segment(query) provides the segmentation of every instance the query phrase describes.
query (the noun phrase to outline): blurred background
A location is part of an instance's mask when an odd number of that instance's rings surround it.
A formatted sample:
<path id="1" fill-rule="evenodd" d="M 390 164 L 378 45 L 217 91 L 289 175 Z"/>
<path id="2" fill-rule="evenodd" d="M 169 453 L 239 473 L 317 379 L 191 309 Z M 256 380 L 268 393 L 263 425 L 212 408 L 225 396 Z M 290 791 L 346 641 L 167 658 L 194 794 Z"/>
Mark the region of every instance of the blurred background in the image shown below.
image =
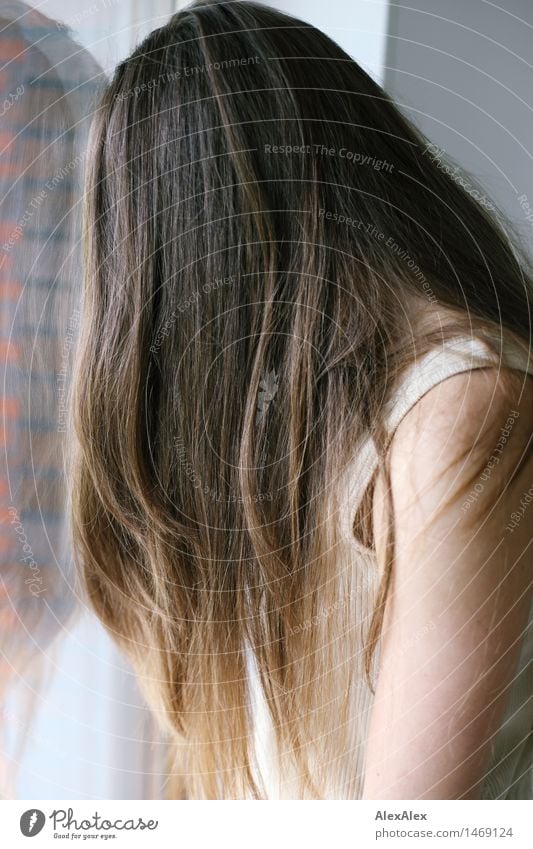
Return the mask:
<path id="1" fill-rule="evenodd" d="M 28 5 L 0 0 L 0 226 L 3 248 L 0 255 L 2 379 L 2 431 L 0 575 L 1 740 L 0 793 L 28 799 L 93 799 L 161 798 L 178 792 L 168 778 L 169 751 L 141 697 L 132 673 L 96 620 L 88 612 L 73 618 L 77 591 L 65 539 L 64 513 L 68 497 L 62 476 L 68 449 L 58 411 L 66 406 L 73 343 L 79 319 L 78 304 L 80 283 L 79 234 L 84 152 L 91 112 L 104 77 L 151 30 L 184 4 L 167 0 L 51 0 Z M 452 160 L 472 174 L 503 211 L 523 240 L 531 245 L 533 222 L 533 170 L 531 166 L 533 127 L 533 4 L 528 0 L 504 0 L 498 5 L 482 0 L 410 0 L 409 6 L 391 0 L 287 0 L 269 4 L 317 25 L 344 47 L 393 97 L 435 145 L 434 156 Z M 21 580 L 21 546 L 32 576 L 33 584 Z M 53 338 L 48 362 L 43 362 L 39 340 Z M 33 100 L 23 96 L 31 88 Z M 16 781 L 9 783 L 16 766 Z"/>

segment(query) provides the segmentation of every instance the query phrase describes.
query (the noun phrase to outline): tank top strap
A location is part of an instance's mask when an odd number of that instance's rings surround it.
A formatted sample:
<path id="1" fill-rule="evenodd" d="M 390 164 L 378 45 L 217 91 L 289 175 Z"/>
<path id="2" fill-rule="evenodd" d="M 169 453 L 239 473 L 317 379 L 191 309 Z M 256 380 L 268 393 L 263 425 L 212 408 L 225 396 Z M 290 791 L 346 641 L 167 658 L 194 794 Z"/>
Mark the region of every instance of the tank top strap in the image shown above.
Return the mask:
<path id="1" fill-rule="evenodd" d="M 433 348 L 413 363 L 406 372 L 396 392 L 387 405 L 385 416 L 388 433 L 392 436 L 402 419 L 426 393 L 447 378 L 479 368 L 492 367 L 498 369 L 505 367 L 533 374 L 533 355 L 526 348 L 518 347 L 506 340 L 502 343 L 501 337 L 493 337 L 500 350 L 497 354 L 484 341 L 476 337 L 460 336 L 447 340 L 437 347 Z"/>
<path id="2" fill-rule="evenodd" d="M 387 433 L 390 439 L 404 417 L 427 392 L 449 377 L 480 368 L 492 367 L 497 369 L 505 367 L 519 370 L 533 375 L 533 355 L 525 346 L 520 348 L 499 336 L 494 335 L 494 340 L 499 351 L 495 352 L 479 337 L 460 336 L 454 337 L 431 349 L 412 363 L 404 374 L 396 390 L 385 405 L 384 418 Z M 354 461 L 342 474 L 339 488 L 340 500 L 339 515 L 341 535 L 344 540 L 353 542 L 353 519 L 367 487 L 371 481 L 378 463 L 378 453 L 371 434 L 361 446 Z"/>

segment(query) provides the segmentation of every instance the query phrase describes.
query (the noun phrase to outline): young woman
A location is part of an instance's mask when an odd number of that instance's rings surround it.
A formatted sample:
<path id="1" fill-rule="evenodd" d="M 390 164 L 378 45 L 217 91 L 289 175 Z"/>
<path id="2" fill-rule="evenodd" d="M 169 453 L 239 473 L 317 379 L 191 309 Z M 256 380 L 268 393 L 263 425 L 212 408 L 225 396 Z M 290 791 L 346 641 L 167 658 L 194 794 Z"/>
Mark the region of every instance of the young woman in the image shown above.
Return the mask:
<path id="1" fill-rule="evenodd" d="M 428 155 L 426 142 L 371 79 L 330 39 L 309 25 L 252 2 L 218 2 L 191 6 L 155 32 L 119 67 L 99 107 L 93 133 L 87 207 L 88 269 L 75 407 L 78 443 L 73 499 L 77 548 L 88 597 L 104 624 L 132 658 L 156 712 L 182 748 L 181 770 L 192 798 L 522 798 L 531 796 L 531 632 L 527 630 L 531 601 L 531 517 L 527 514 L 532 477 L 531 282 L 500 224 Z"/>

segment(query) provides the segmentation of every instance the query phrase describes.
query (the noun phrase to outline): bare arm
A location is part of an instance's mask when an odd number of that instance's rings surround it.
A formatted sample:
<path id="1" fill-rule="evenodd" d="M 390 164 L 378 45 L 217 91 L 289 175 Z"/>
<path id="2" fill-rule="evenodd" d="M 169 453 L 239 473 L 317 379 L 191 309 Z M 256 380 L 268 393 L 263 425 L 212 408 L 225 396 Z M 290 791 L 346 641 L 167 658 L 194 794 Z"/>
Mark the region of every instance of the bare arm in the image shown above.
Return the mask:
<path id="1" fill-rule="evenodd" d="M 391 445 L 391 485 L 394 510 L 395 549 L 392 586 L 385 614 L 381 659 L 368 743 L 364 799 L 440 799 L 477 798 L 489 754 L 491 737 L 499 727 L 513 677 L 531 601 L 533 504 L 515 529 L 507 530 L 512 514 L 533 482 L 533 379 L 516 377 L 516 402 L 512 405 L 504 398 L 496 371 L 489 369 L 453 376 L 426 394 L 400 424 Z M 383 480 L 377 482 L 373 518 L 378 555 L 382 553 L 385 524 Z M 512 419 L 511 434 L 501 448 L 502 430 L 513 408 L 520 414 Z"/>

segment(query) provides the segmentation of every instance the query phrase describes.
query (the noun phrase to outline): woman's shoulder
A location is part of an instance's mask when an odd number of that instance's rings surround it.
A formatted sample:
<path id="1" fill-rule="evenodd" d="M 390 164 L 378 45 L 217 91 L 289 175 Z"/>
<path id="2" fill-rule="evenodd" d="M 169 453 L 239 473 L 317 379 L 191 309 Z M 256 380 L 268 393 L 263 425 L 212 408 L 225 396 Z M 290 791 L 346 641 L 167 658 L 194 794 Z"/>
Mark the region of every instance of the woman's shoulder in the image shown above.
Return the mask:
<path id="1" fill-rule="evenodd" d="M 378 475 L 374 496 L 373 526 L 378 565 L 386 562 L 392 550 L 391 591 L 385 612 L 376 699 L 378 708 L 370 738 L 368 794 L 382 792 L 382 775 L 388 775 L 390 798 L 403 798 L 407 785 L 414 794 L 427 792 L 427 751 L 432 752 L 430 776 L 434 798 L 470 798 L 484 774 L 490 742 L 499 728 L 528 621 L 531 602 L 530 524 L 525 515 L 533 495 L 533 379 L 491 368 L 459 373 L 433 387 L 416 403 L 398 427 L 391 442 L 388 480 Z M 433 624 L 420 640 L 419 633 L 421 624 Z M 399 749 L 391 744 L 399 739 L 406 741 Z"/>
<path id="2" fill-rule="evenodd" d="M 454 387 L 466 386 L 469 392 L 475 388 L 475 394 L 470 402 L 482 402 L 480 395 L 487 391 L 487 379 L 473 374 L 479 370 L 493 370 L 495 384 L 509 387 L 512 382 L 512 372 L 517 372 L 515 383 L 518 393 L 526 375 L 533 375 L 533 348 L 507 329 L 488 326 L 467 328 L 464 316 L 446 307 L 431 310 L 427 306 L 414 308 L 412 324 L 412 339 L 409 345 L 415 354 L 390 391 L 384 411 L 385 422 L 389 435 L 393 433 L 410 410 L 429 392 L 446 381 L 447 387 L 441 387 L 441 393 L 454 393 Z M 454 377 L 452 384 L 447 384 Z"/>
<path id="3" fill-rule="evenodd" d="M 453 463 L 453 458 L 467 452 L 469 456 L 463 470 L 465 476 L 474 474 L 473 469 L 493 443 L 498 444 L 500 431 L 505 430 L 508 418 L 515 434 L 513 445 L 527 442 L 533 429 L 531 418 L 533 411 L 533 378 L 526 379 L 527 374 L 533 375 L 533 355 L 526 344 L 517 343 L 506 331 L 487 331 L 486 335 L 460 332 L 450 333 L 426 349 L 413 344 L 413 348 L 421 351 L 409 364 L 390 391 L 383 408 L 383 419 L 389 447 L 394 437 L 396 463 L 403 454 L 411 468 L 416 460 L 419 475 L 435 471 L 440 474 L 438 463 Z M 340 485 L 342 496 L 342 530 L 347 539 L 352 540 L 354 514 L 376 478 L 379 456 L 373 437 L 369 435 L 347 468 Z M 413 313 L 413 343 L 437 327 L 443 330 L 453 322 L 453 314 L 448 310 L 430 311 L 426 308 Z M 515 415 L 517 411 L 520 422 L 518 426 Z M 507 450 L 508 462 L 513 463 Z"/>
<path id="4" fill-rule="evenodd" d="M 487 367 L 454 371 L 428 388 L 409 409 L 395 429 L 393 442 L 396 448 L 396 454 L 406 453 L 411 455 L 411 465 L 419 467 L 421 474 L 429 474 L 429 469 L 438 467 L 438 462 L 452 462 L 455 456 L 458 460 L 466 450 L 470 464 L 499 444 L 503 434 L 509 458 L 533 439 L 533 376 L 503 367 L 487 365 Z M 501 456 L 498 465 L 503 465 Z"/>

